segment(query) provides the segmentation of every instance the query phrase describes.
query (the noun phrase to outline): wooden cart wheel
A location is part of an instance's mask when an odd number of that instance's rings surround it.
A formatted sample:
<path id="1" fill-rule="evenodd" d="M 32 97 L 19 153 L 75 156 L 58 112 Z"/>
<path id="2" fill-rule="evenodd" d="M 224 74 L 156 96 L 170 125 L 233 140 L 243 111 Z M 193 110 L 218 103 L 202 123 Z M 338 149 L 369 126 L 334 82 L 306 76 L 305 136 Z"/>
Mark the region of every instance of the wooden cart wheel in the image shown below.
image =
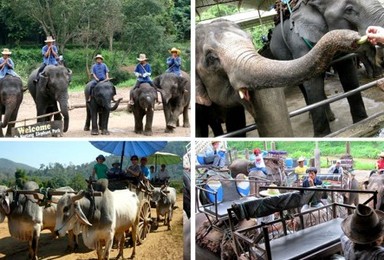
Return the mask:
<path id="1" fill-rule="evenodd" d="M 151 225 L 152 221 L 151 216 L 151 208 L 150 204 L 147 199 L 142 198 L 144 199 L 141 200 L 139 211 L 139 219 L 137 233 L 137 243 L 142 244 L 146 238 L 151 229 Z"/>

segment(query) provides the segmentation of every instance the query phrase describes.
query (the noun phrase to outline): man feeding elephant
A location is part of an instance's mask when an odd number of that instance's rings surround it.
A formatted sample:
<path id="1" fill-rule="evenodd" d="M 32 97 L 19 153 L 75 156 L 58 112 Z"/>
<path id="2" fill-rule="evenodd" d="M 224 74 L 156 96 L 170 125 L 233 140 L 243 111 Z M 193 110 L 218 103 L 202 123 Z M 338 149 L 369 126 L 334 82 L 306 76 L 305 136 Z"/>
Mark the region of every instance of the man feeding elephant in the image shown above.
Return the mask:
<path id="1" fill-rule="evenodd" d="M 328 67 L 335 53 L 339 51 L 350 52 L 357 50 L 361 38 L 358 33 L 350 30 L 333 30 L 324 35 L 311 51 L 302 57 L 294 60 L 286 61 L 271 60 L 260 56 L 256 51 L 250 35 L 242 30 L 239 26 L 232 22 L 220 19 L 208 24 L 200 24 L 196 26 L 196 103 L 206 107 L 216 113 L 225 124 L 228 132 L 242 129 L 246 126 L 244 108 L 252 115 L 258 128 L 259 136 L 263 137 L 270 136 L 294 136 L 285 99 L 279 88 L 288 85 L 296 85 L 301 82 L 324 72 Z M 207 116 L 206 110 L 204 114 L 196 113 L 196 122 Z M 207 132 L 196 129 L 196 133 Z M 208 127 L 204 125 L 200 128 Z"/>

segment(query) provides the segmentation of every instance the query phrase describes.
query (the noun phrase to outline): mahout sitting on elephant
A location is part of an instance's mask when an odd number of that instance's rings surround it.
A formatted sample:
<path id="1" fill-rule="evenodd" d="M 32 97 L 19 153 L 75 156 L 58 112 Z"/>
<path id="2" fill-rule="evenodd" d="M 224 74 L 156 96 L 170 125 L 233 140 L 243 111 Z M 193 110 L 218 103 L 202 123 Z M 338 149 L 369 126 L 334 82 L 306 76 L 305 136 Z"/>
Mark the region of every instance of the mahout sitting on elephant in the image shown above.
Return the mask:
<path id="1" fill-rule="evenodd" d="M 166 126 L 165 133 L 172 133 L 177 126 L 179 126 L 179 116 L 183 113 L 183 127 L 190 127 L 189 120 L 188 112 L 190 101 L 190 77 L 186 72 L 182 71 L 180 77 L 173 73 L 164 73 L 156 77 L 153 82 L 157 89 L 161 93 L 163 108 L 166 122 Z"/>
<path id="2" fill-rule="evenodd" d="M 91 81 L 87 84 L 84 91 L 86 104 L 86 109 L 87 115 L 85 124 L 84 131 L 90 131 L 90 122 L 92 119 L 92 126 L 91 135 L 99 135 L 99 127 L 102 135 L 109 135 L 108 124 L 110 112 L 116 110 L 122 98 L 118 99 L 115 104 L 111 107 L 111 102 L 113 98 L 116 93 L 115 87 L 112 82 L 108 81 L 100 81 L 94 86 L 92 96 L 90 99 Z"/>
<path id="3" fill-rule="evenodd" d="M 23 88 L 21 78 L 9 75 L 7 75 L 0 80 L 0 137 L 4 137 L 2 129 L 8 126 L 8 128 L 6 132 L 6 136 L 11 136 L 11 130 L 15 125 L 15 123 L 8 123 L 11 121 L 15 121 L 17 117 L 18 111 L 21 103 L 23 99 Z M 1 116 L 4 115 L 4 118 Z"/>
<path id="4" fill-rule="evenodd" d="M 40 73 L 40 78 L 36 84 L 35 80 L 37 76 L 38 69 L 35 69 L 30 75 L 28 79 L 28 88 L 35 102 L 37 111 L 37 116 L 45 115 L 46 114 L 59 111 L 57 103 L 60 105 L 60 113 L 54 114 L 54 120 L 61 120 L 63 115 L 64 121 L 64 126 L 63 130 L 65 133 L 68 129 L 69 124 L 68 101 L 68 88 L 71 78 L 72 71 L 64 66 L 58 65 L 47 65 L 44 69 L 42 73 Z M 48 117 L 38 118 L 36 122 L 50 121 L 52 116 L 46 116 Z"/>
<path id="5" fill-rule="evenodd" d="M 196 101 L 199 105 L 211 106 L 216 103 L 220 115 L 242 105 L 254 117 L 260 136 L 293 136 L 293 131 L 291 125 L 283 91 L 281 87 L 286 86 L 287 82 L 293 85 L 324 72 L 330 63 L 334 55 L 338 51 L 352 52 L 358 48 L 357 42 L 360 38 L 357 32 L 349 30 L 338 30 L 327 33 L 309 53 L 301 58 L 291 61 L 280 61 L 268 59 L 261 56 L 256 52 L 250 36 L 234 23 L 229 21 L 220 19 L 208 24 L 197 25 L 196 30 Z M 245 128 L 244 110 L 235 117 L 221 118 L 225 122 L 241 119 L 244 124 L 234 125 L 233 129 L 240 129 Z M 205 115 L 197 115 L 197 120 Z"/>
<path id="6" fill-rule="evenodd" d="M 133 111 L 135 123 L 135 133 L 140 134 L 148 135 L 152 135 L 152 127 L 154 112 L 155 102 L 157 97 L 157 93 L 156 89 L 152 87 L 149 83 L 142 83 L 139 88 L 137 88 L 131 91 L 131 96 L 134 103 L 131 107 L 132 112 Z M 143 117 L 146 116 L 146 122 L 144 132 L 143 131 Z"/>
<path id="7" fill-rule="evenodd" d="M 350 29 L 358 31 L 362 36 L 369 25 L 376 25 L 383 26 L 384 24 L 382 17 L 384 13 L 384 8 L 378 0 L 338 0 L 340 1 L 327 0 L 319 1 L 309 0 L 307 1 L 300 1 L 298 5 L 294 8 L 290 18 L 277 25 L 273 31 L 270 46 L 273 56 L 280 60 L 287 60 L 296 59 L 308 53 L 315 44 L 329 31 L 337 29 Z M 345 92 L 355 89 L 359 86 L 356 67 L 352 58 L 333 64 L 334 69 L 337 71 L 340 81 Z M 303 82 L 300 88 L 304 95 L 307 104 L 312 104 L 318 102 L 327 98 L 324 89 L 324 73 Z M 331 132 L 329 123 L 330 119 L 334 117 L 333 113 L 329 110 L 329 106 L 322 106 L 310 111 L 314 129 L 314 136 L 325 136 Z M 367 115 L 361 93 L 358 93 L 347 98 L 349 105 L 353 123 L 355 123 L 367 118 Z M 371 46 L 363 46 L 360 50 L 365 52 L 369 50 Z"/>

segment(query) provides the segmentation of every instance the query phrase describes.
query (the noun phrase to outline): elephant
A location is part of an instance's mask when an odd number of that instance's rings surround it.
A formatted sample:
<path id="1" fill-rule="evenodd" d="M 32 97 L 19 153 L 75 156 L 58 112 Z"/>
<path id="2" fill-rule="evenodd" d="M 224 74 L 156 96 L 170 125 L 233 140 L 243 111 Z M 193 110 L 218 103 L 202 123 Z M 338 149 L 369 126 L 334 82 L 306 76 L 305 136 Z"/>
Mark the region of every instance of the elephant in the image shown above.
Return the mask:
<path id="1" fill-rule="evenodd" d="M 111 102 L 113 98 L 116 93 L 115 87 L 112 82 L 108 81 L 102 81 L 97 83 L 97 85 L 93 87 L 92 97 L 90 99 L 90 93 L 91 81 L 87 84 L 84 91 L 86 104 L 86 120 L 84 128 L 84 131 L 89 131 L 90 127 L 91 119 L 92 121 L 92 126 L 91 135 L 98 135 L 100 129 L 102 135 L 109 135 L 108 127 L 108 123 L 110 111 L 115 111 L 121 102 L 122 98 L 118 99 L 115 104 L 111 108 Z"/>
<path id="2" fill-rule="evenodd" d="M 139 88 L 137 88 L 132 92 L 132 96 L 134 103 L 132 110 L 134 115 L 135 125 L 135 130 L 134 130 L 136 134 L 143 134 L 143 117 L 146 116 L 146 122 L 144 131 L 144 135 L 151 136 L 152 134 L 152 128 L 154 113 L 154 109 L 157 96 L 157 90 L 148 83 L 142 83 Z"/>
<path id="3" fill-rule="evenodd" d="M 57 103 L 58 102 L 60 106 L 61 114 L 54 114 L 54 120 L 61 120 L 63 115 L 64 123 L 63 131 L 67 132 L 69 124 L 68 97 L 68 88 L 72 73 L 70 69 L 60 65 L 56 66 L 48 64 L 40 75 L 40 80 L 36 83 L 34 82 L 38 69 L 35 69 L 30 75 L 28 79 L 28 88 L 35 102 L 37 111 L 37 116 L 39 116 L 54 112 L 59 111 Z M 37 122 L 51 121 L 51 116 L 41 118 L 37 119 Z"/>
<path id="4" fill-rule="evenodd" d="M 17 117 L 18 112 L 21 103 L 23 99 L 23 88 L 21 78 L 8 75 L 0 80 L 0 127 L 1 125 L 0 132 L 0 137 L 4 137 L 2 128 L 8 127 L 6 132 L 6 136 L 11 137 L 11 130 L 15 125 L 15 123 L 8 123 L 11 121 L 15 121 Z M 4 119 L 1 118 L 4 113 Z"/>
<path id="5" fill-rule="evenodd" d="M 250 36 L 234 23 L 223 19 L 219 19 L 208 24 L 200 24 L 196 26 L 196 103 L 207 106 L 217 105 L 219 115 L 224 111 L 227 115 L 236 108 L 239 112 L 236 116 L 233 112 L 230 117 L 223 118 L 223 122 L 240 121 L 244 124 L 234 124 L 230 125 L 234 130 L 244 128 L 245 124 L 244 114 L 244 109 L 239 109 L 240 104 L 252 115 L 258 127 L 259 135 L 263 137 L 268 136 L 293 136 L 293 131 L 290 123 L 288 111 L 285 105 L 285 99 L 282 87 L 289 83 L 294 85 L 325 71 L 331 61 L 334 54 L 338 51 L 353 52 L 358 48 L 357 41 L 361 38 L 358 33 L 350 30 L 340 30 L 328 32 L 308 54 L 299 59 L 291 61 L 280 61 L 268 59 L 258 54 L 255 50 Z M 196 121 L 205 116 L 200 114 L 196 116 Z"/>
<path id="6" fill-rule="evenodd" d="M 318 42 L 323 35 L 329 31 L 337 29 L 350 29 L 358 31 L 363 36 L 366 30 L 369 25 L 384 25 L 382 17 L 384 13 L 384 9 L 378 0 L 341 0 L 337 1 L 329 0 L 320 1 L 312 0 L 305 1 L 300 1 L 294 9 L 289 20 L 286 20 L 275 27 L 270 43 L 271 51 L 274 57 L 280 60 L 287 60 L 299 58 L 308 53 L 314 43 Z M 333 65 L 339 76 L 342 85 L 345 92 L 359 87 L 359 82 L 357 76 L 357 71 L 352 59 L 347 59 Z M 324 88 L 324 73 L 303 83 L 300 87 L 304 95 L 307 104 L 312 104 L 320 101 L 326 99 Z M 318 137 L 328 135 L 331 131 L 327 117 L 327 105 L 311 110 L 311 114 L 314 130 L 314 136 Z M 361 94 L 359 93 L 348 97 L 348 101 L 353 122 L 354 123 L 358 122 L 368 117 Z M 362 52 L 372 51 L 372 47 L 363 47 Z"/>
<path id="7" fill-rule="evenodd" d="M 172 73 L 164 73 L 154 79 L 153 82 L 156 87 L 161 94 L 162 98 L 163 108 L 166 122 L 166 126 L 165 133 L 172 133 L 177 126 L 179 126 L 179 116 L 183 113 L 183 127 L 190 127 L 188 112 L 189 107 L 190 103 L 190 76 L 186 72 L 182 71 L 181 76 L 177 76 L 176 74 Z"/>

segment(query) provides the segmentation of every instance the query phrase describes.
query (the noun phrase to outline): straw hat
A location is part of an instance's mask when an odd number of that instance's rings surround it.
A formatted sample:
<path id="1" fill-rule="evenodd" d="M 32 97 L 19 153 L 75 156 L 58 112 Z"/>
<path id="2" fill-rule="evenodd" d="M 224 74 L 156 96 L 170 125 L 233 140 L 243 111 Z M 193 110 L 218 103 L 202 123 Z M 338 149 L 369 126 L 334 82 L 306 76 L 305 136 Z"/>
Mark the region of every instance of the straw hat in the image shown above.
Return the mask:
<path id="1" fill-rule="evenodd" d="M 346 236 L 353 242 L 360 244 L 367 244 L 371 243 L 375 241 L 379 238 L 384 235 L 384 212 L 378 210 L 374 210 L 371 208 L 360 203 L 355 210 L 354 214 L 350 215 L 342 222 L 341 227 Z"/>
<path id="2" fill-rule="evenodd" d="M 147 60 L 147 58 L 145 54 L 139 54 L 139 58 L 136 59 L 139 61 L 143 61 Z"/>
<path id="3" fill-rule="evenodd" d="M 51 42 L 55 42 L 55 40 L 51 37 L 53 36 L 47 36 L 47 39 L 45 41 L 46 43 Z"/>
<path id="4" fill-rule="evenodd" d="M 168 51 L 171 53 L 176 52 L 178 56 L 179 54 L 180 56 L 181 51 L 178 49 L 174 47 L 170 50 Z"/>
<path id="5" fill-rule="evenodd" d="M 258 193 L 262 196 L 267 197 L 273 196 L 280 195 L 280 193 L 278 189 L 267 188 L 269 189 L 261 191 Z M 268 187 L 275 187 L 278 185 L 272 184 Z"/>
<path id="6" fill-rule="evenodd" d="M 2 52 L 3 55 L 11 55 L 12 52 L 7 48 L 4 48 Z"/>
<path id="7" fill-rule="evenodd" d="M 297 162 L 301 162 L 305 161 L 305 157 L 302 156 L 298 158 Z"/>
<path id="8" fill-rule="evenodd" d="M 97 54 L 94 59 L 95 59 L 99 58 L 103 60 L 104 59 L 102 55 L 101 54 Z"/>
<path id="9" fill-rule="evenodd" d="M 211 143 L 212 145 L 216 143 L 220 143 L 220 141 L 214 140 L 215 141 L 211 141 Z"/>
<path id="10" fill-rule="evenodd" d="M 381 157 L 384 157 L 384 152 L 382 152 L 377 156 Z"/>

